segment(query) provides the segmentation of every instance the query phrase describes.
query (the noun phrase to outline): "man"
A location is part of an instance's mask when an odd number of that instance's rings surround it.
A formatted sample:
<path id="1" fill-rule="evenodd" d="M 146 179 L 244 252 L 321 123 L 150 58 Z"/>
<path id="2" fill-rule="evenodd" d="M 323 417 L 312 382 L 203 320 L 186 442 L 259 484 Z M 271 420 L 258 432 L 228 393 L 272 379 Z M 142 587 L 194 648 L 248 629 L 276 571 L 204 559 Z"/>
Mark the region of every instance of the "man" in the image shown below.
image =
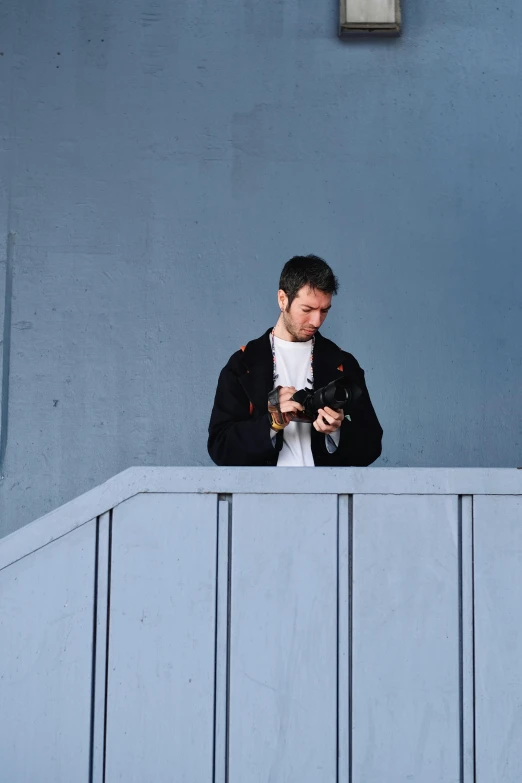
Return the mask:
<path id="1" fill-rule="evenodd" d="M 316 256 L 295 256 L 286 263 L 281 274 L 278 293 L 280 315 L 275 327 L 234 353 L 220 374 L 209 427 L 208 451 L 213 461 L 220 466 L 366 466 L 377 460 L 381 452 L 382 429 L 375 414 L 364 379 L 364 373 L 354 357 L 321 335 L 319 331 L 330 309 L 332 296 L 337 293 L 338 281 L 327 263 Z M 315 421 L 307 424 L 294 419 L 304 406 L 292 399 L 297 390 L 308 388 L 318 389 L 345 375 L 350 375 L 363 392 L 347 415 L 329 407 L 321 408 Z M 279 386 L 279 412 L 267 402 L 270 392 Z"/>

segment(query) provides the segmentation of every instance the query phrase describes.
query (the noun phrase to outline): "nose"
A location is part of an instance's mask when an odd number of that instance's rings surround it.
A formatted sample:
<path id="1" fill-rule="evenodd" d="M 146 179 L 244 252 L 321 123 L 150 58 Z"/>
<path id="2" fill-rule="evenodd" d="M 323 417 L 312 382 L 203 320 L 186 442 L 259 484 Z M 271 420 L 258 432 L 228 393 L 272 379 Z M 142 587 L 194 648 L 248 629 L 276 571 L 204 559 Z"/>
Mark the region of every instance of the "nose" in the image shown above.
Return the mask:
<path id="1" fill-rule="evenodd" d="M 321 314 L 316 312 L 312 314 L 311 313 L 310 324 L 315 328 L 319 328 L 321 325 Z"/>

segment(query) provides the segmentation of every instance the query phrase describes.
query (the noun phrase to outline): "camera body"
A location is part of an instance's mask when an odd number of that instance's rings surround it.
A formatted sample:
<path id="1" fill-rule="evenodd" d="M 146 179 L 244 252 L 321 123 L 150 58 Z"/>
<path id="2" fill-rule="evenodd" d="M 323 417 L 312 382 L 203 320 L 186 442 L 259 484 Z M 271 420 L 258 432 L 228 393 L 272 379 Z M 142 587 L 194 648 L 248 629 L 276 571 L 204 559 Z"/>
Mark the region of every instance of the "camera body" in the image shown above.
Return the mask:
<path id="1" fill-rule="evenodd" d="M 305 410 L 294 415 L 293 420 L 304 422 L 314 422 L 317 418 L 319 409 L 327 407 L 337 411 L 342 409 L 346 413 L 350 411 L 360 398 L 362 390 L 350 376 L 345 375 L 316 390 L 306 388 L 298 391 L 291 398 L 302 405 Z"/>

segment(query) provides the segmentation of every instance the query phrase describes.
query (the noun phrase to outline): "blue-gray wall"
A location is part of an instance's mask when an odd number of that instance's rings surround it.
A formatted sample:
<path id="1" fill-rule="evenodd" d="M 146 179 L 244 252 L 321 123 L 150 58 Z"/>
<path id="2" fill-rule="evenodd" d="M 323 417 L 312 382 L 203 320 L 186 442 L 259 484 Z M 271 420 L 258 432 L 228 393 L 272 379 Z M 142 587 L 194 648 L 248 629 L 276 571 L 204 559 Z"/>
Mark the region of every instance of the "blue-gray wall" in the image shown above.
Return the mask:
<path id="1" fill-rule="evenodd" d="M 518 255 L 522 238 L 521 73 L 522 5 L 421 0 L 403 1 L 404 33 L 401 39 L 341 41 L 336 37 L 337 0 L 191 2 L 187 0 L 4 0 L 0 12 L 0 300 L 4 309 L 0 507 L 0 533 L 9 532 L 133 464 L 208 465 L 205 436 L 216 376 L 231 352 L 275 322 L 277 278 L 283 262 L 294 253 L 316 252 L 331 262 L 343 286 L 323 331 L 359 358 L 385 431 L 382 466 L 510 466 L 522 464 L 520 410 L 522 383 L 522 268 Z"/>

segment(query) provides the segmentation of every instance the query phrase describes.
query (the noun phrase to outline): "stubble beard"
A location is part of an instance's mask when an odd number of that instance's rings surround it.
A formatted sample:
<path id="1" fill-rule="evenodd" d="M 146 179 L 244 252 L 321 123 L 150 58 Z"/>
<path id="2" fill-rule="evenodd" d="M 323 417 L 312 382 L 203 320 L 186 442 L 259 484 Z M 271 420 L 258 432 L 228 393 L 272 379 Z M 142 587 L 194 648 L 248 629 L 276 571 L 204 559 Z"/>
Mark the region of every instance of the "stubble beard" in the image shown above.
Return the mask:
<path id="1" fill-rule="evenodd" d="M 283 323 L 287 332 L 298 342 L 305 342 L 311 339 L 309 335 L 300 335 L 295 326 L 290 315 L 286 311 L 282 311 Z"/>

